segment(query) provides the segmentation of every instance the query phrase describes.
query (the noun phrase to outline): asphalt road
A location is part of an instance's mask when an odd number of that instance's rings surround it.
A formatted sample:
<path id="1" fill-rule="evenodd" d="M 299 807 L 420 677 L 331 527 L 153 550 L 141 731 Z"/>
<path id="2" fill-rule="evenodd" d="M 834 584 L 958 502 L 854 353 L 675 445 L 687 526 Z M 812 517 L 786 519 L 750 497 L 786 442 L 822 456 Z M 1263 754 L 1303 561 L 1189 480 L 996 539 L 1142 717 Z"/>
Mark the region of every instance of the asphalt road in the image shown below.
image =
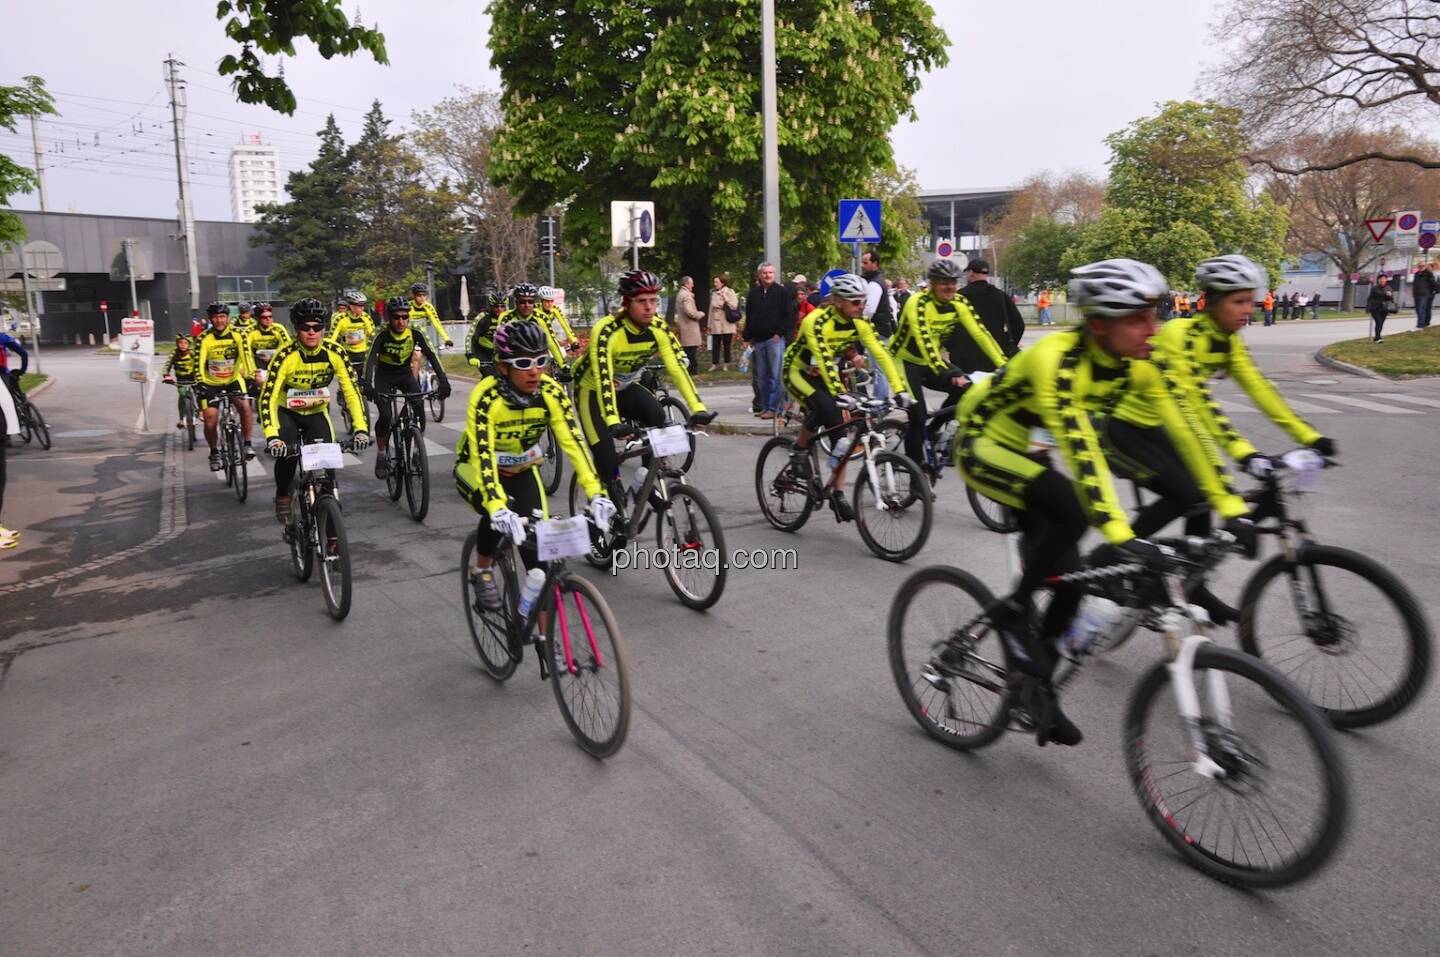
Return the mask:
<path id="1" fill-rule="evenodd" d="M 9 954 L 871 954 L 1034 953 L 1275 954 L 1434 953 L 1440 922 L 1432 898 L 1440 879 L 1440 763 L 1429 743 L 1439 717 L 1433 692 L 1395 722 L 1339 738 L 1352 783 L 1353 827 L 1332 866 L 1303 886 L 1259 895 L 1229 889 L 1183 866 L 1144 819 L 1127 781 L 1118 733 L 1129 689 L 1160 652 L 1145 635 L 1096 665 L 1067 692 L 1067 709 L 1088 735 L 1079 749 L 1041 748 L 1013 735 L 970 757 L 931 743 L 904 712 L 884 656 L 884 614 L 900 581 L 926 563 L 956 563 L 998 587 L 1005 579 L 1002 541 L 970 517 L 953 472 L 940 484 L 936 527 L 926 551 L 904 567 L 871 558 L 854 531 L 818 514 L 798 536 L 772 531 L 758 515 L 752 483 L 758 436 L 706 438 L 692 478 L 718 505 L 732 548 L 797 549 L 798 572 L 733 571 L 724 600 L 704 615 L 680 607 L 657 572 L 594 573 L 625 631 L 637 708 L 626 748 L 602 764 L 576 749 L 531 663 L 501 686 L 477 668 L 459 604 L 458 553 L 475 520 L 448 482 L 457 403 L 431 432 L 436 501 L 423 527 L 382 497 L 367 460 L 342 478 L 359 586 L 350 619 L 337 626 L 326 617 L 318 586 L 294 583 L 261 475 L 244 507 L 205 467 L 202 452 L 178 453 L 168 439 L 169 390 L 153 399 L 154 433 L 135 432 L 139 395 L 106 358 L 51 350 L 44 359 L 59 384 L 39 399 L 56 434 L 54 450 L 12 449 L 5 524 L 25 530 L 21 548 L 0 560 L 0 951 Z M 1251 329 L 1251 348 L 1311 421 L 1340 442 L 1345 467 L 1327 473 L 1309 512 L 1319 537 L 1372 554 L 1414 585 L 1437 617 L 1434 594 L 1440 381 L 1383 382 L 1334 373 L 1309 359 L 1320 341 L 1357 335 L 1358 322 Z M 1226 383 L 1219 387 L 1239 426 L 1269 450 L 1289 447 Z M 745 396 L 710 395 L 727 418 L 746 418 Z M 1246 568 L 1227 565 L 1220 590 L 1235 588 Z"/>

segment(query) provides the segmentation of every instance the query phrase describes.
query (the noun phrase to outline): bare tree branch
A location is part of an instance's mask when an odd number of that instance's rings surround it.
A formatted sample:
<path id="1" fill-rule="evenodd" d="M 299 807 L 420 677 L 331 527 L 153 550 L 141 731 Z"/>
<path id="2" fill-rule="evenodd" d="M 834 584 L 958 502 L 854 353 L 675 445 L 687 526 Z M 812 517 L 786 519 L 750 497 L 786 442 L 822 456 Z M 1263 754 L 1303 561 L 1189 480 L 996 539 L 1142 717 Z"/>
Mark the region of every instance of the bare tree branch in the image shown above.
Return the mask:
<path id="1" fill-rule="evenodd" d="M 1263 156 L 1245 155 L 1241 159 L 1253 166 L 1264 166 L 1276 173 L 1292 176 L 1298 176 L 1307 173 L 1333 171 L 1364 162 L 1375 160 L 1407 164 L 1424 169 L 1440 169 L 1440 161 L 1411 154 L 1401 154 L 1378 150 L 1373 150 L 1322 163 L 1310 163 L 1300 166 L 1285 166 L 1274 160 Z"/>

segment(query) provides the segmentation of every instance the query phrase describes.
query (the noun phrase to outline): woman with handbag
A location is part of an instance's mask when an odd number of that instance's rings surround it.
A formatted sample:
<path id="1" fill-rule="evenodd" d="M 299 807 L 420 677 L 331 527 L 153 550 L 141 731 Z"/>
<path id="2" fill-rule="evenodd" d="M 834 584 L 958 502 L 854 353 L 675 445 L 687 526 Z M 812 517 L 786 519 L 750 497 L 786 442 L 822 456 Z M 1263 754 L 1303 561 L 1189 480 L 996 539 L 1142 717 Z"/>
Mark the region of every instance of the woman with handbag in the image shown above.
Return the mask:
<path id="1" fill-rule="evenodd" d="M 1383 326 L 1386 318 L 1398 310 L 1393 294 L 1388 285 L 1389 276 L 1381 272 L 1371 288 L 1365 305 L 1374 323 L 1374 343 L 1381 343 Z"/>
<path id="2" fill-rule="evenodd" d="M 712 365 L 724 369 L 730 368 L 732 343 L 741 317 L 737 292 L 729 287 L 723 274 L 713 277 L 713 288 L 707 312 L 707 324 L 711 339 Z"/>

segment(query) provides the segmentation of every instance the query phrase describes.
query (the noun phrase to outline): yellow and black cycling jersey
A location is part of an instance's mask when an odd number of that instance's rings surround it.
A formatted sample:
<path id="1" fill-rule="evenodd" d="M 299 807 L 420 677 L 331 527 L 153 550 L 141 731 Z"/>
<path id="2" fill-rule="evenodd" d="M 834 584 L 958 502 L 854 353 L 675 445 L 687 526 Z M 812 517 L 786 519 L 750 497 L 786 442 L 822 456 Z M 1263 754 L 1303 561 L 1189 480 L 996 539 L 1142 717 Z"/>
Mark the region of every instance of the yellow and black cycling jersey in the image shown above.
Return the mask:
<path id="1" fill-rule="evenodd" d="M 350 415 L 354 431 L 368 431 L 365 403 L 361 399 L 347 356 L 333 343 L 323 340 L 315 350 L 307 350 L 300 342 L 293 342 L 281 348 L 274 357 L 261 393 L 259 404 L 261 426 L 267 440 L 278 437 L 280 430 L 279 412 L 282 408 L 294 414 L 305 415 L 328 415 L 328 407 L 337 385 Z"/>
<path id="2" fill-rule="evenodd" d="M 373 381 L 374 372 L 381 368 L 388 371 L 401 370 L 410 371 L 417 349 L 444 382 L 446 377 L 438 358 L 422 330 L 407 328 L 397 334 L 387 325 L 378 332 L 374 339 L 361 376 L 366 382 Z"/>
<path id="3" fill-rule="evenodd" d="M 874 332 L 872 324 L 864 318 L 846 319 L 828 305 L 810 312 L 801 322 L 795 338 L 785 350 L 782 365 L 782 380 L 790 390 L 804 396 L 814 388 L 813 377 L 817 376 L 828 392 L 837 396 L 845 391 L 837 366 L 848 349 L 862 347 L 885 376 L 894 392 L 908 392 L 908 384 L 900 374 L 891 356 Z"/>
<path id="4" fill-rule="evenodd" d="M 1005 364 L 1006 358 L 1001 348 L 980 321 L 965 297 L 957 294 L 949 303 L 939 303 L 929 290 L 909 297 L 901 311 L 896 332 L 889 342 L 889 350 L 896 359 L 925 367 L 937 374 L 944 374 L 959 368 L 952 362 L 947 362 L 942 345 L 957 326 L 961 327 L 997 369 Z"/>
<path id="5" fill-rule="evenodd" d="M 375 326 L 368 312 L 362 312 L 357 316 L 350 313 L 347 309 L 332 315 L 325 338 L 338 346 L 353 360 L 363 360 L 375 333 Z"/>
<path id="6" fill-rule="evenodd" d="M 441 322 L 434 304 L 428 300 L 423 303 L 412 301 L 410 314 L 409 325 L 411 329 L 422 330 L 427 321 L 438 335 L 438 342 L 443 343 L 449 340 L 450 336 L 446 332 Z"/>
<path id="7" fill-rule="evenodd" d="M 254 358 L 256 368 L 266 368 L 280 348 L 294 340 L 286 327 L 272 321 L 268 327 L 262 327 L 257 323 L 248 335 L 248 344 Z"/>
<path id="8" fill-rule="evenodd" d="M 642 330 L 626 315 L 608 315 L 592 327 L 588 350 L 576 360 L 573 371 L 582 394 L 597 392 L 604 425 L 613 426 L 620 422 L 616 394 L 616 390 L 638 382 L 648 361 L 658 353 L 666 371 L 692 414 L 707 411 L 697 393 L 687 368 L 679 341 L 658 317 Z"/>
<path id="9" fill-rule="evenodd" d="M 253 357 L 244 339 L 237 330 L 227 327 L 224 333 L 219 333 L 212 327 L 200 340 L 198 352 L 199 381 L 208 386 L 225 386 L 250 380 L 254 377 Z"/>
<path id="10" fill-rule="evenodd" d="M 504 379 L 489 375 L 474 386 L 466 405 L 466 425 L 457 444 L 454 474 L 459 490 L 466 500 L 484 507 L 489 514 L 507 505 L 508 497 L 500 481 L 501 474 L 513 474 L 533 467 L 545 459 L 541 441 L 548 428 L 573 466 L 579 485 L 591 499 L 603 492 L 588 452 L 577 439 L 578 431 L 574 410 L 564 388 L 548 375 L 541 377 L 539 389 L 532 397 L 521 396 Z"/>
<path id="11" fill-rule="evenodd" d="M 236 316 L 230 323 L 231 327 L 241 334 L 242 339 L 248 340 L 249 335 L 252 330 L 256 328 L 257 323 L 253 315 L 248 315 L 244 316 Z"/>
<path id="12" fill-rule="evenodd" d="M 968 483 L 1000 503 L 1023 509 L 1024 487 L 1046 467 L 1028 458 L 1032 428 L 1047 428 L 1056 438 L 1088 518 L 1111 543 L 1118 544 L 1135 537 L 1118 499 L 1092 418 L 1105 414 L 1130 395 L 1151 406 L 1185 465 L 1214 508 L 1226 519 L 1243 515 L 1248 510 L 1216 465 L 1213 442 L 1193 430 L 1164 384 L 1160 371 L 1152 363 L 1110 356 L 1082 331 L 1054 333 L 1013 357 L 994 377 L 970 387 L 956 412 L 960 430 L 956 457 Z M 977 446 L 984 444 L 977 457 L 992 463 L 1008 457 L 1013 466 L 993 469 L 976 467 Z"/>
<path id="13" fill-rule="evenodd" d="M 198 373 L 198 355 L 193 345 L 190 350 L 182 352 L 177 349 L 171 354 L 162 372 L 162 377 L 173 373 L 177 382 L 188 383 L 195 381 Z"/>
<path id="14" fill-rule="evenodd" d="M 1151 360 L 1160 370 L 1171 393 L 1191 423 L 1238 461 L 1257 452 L 1254 446 L 1239 434 L 1212 395 L 1207 382 L 1218 375 L 1229 374 L 1268 417 L 1298 443 L 1308 446 L 1320 437 L 1320 433 L 1299 417 L 1258 369 L 1240 335 L 1223 333 L 1206 312 L 1194 317 L 1169 320 L 1152 342 L 1154 349 Z M 1141 427 L 1156 427 L 1161 424 L 1153 407 L 1136 395 L 1122 400 L 1115 410 L 1114 418 Z"/>
<path id="15" fill-rule="evenodd" d="M 564 367 L 567 358 L 545 316 L 538 309 L 528 317 L 515 310 L 508 310 L 502 313 L 497 319 L 496 326 L 528 320 L 535 322 L 545 333 L 548 350 L 557 368 Z M 493 352 L 493 332 L 491 346 Z"/>
<path id="16" fill-rule="evenodd" d="M 537 305 L 536 311 L 538 315 L 542 316 L 545 323 L 560 341 L 574 341 L 576 337 L 563 310 L 558 307 L 553 306 L 547 309 L 542 305 Z"/>

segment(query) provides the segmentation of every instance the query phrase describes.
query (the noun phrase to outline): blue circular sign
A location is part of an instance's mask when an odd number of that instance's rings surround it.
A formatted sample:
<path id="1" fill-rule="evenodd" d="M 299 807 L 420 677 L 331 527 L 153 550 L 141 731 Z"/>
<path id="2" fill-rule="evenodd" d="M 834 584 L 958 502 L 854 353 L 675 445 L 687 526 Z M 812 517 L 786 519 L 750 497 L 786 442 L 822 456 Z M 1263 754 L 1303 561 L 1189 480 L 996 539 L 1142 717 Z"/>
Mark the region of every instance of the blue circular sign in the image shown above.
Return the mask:
<path id="1" fill-rule="evenodd" d="M 1405 213 L 1398 218 L 1397 225 L 1401 231 L 1410 231 L 1415 229 L 1419 222 L 1418 217 L 1411 213 Z"/>
<path id="2" fill-rule="evenodd" d="M 819 294 L 823 297 L 828 296 L 832 285 L 835 279 L 848 273 L 847 269 L 837 268 L 830 271 L 825 274 L 820 281 L 818 288 Z"/>
<path id="3" fill-rule="evenodd" d="M 647 209 L 641 212 L 639 219 L 639 228 L 640 238 L 643 243 L 650 243 L 653 235 L 653 219 L 651 214 Z"/>

